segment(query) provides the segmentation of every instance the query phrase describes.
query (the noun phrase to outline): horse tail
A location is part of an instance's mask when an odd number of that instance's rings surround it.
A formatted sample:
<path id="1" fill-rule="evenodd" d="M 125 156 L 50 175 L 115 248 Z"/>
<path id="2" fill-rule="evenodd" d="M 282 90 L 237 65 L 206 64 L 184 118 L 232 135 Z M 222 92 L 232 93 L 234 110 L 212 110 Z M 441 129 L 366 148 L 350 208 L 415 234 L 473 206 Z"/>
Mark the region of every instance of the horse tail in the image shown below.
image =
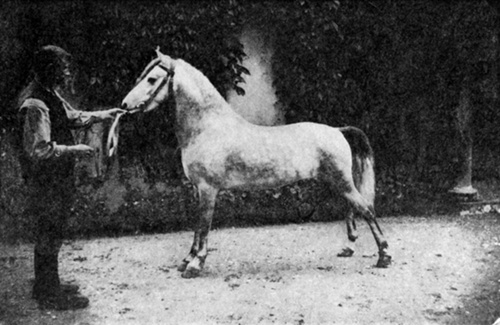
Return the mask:
<path id="1" fill-rule="evenodd" d="M 374 208 L 375 194 L 375 182 L 374 161 L 373 150 L 365 133 L 356 127 L 349 126 L 347 127 L 340 128 L 340 130 L 348 142 L 351 147 L 352 157 L 352 171 L 354 183 L 357 189 L 360 193 L 369 203 L 372 209 Z"/>

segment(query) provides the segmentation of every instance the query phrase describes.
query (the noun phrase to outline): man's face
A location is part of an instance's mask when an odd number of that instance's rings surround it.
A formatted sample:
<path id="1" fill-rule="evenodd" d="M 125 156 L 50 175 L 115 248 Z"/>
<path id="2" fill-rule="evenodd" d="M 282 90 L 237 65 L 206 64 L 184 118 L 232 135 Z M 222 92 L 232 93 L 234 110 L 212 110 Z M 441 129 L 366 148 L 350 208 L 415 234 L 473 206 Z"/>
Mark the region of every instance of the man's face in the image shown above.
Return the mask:
<path id="1" fill-rule="evenodd" d="M 69 60 L 68 59 L 65 59 L 61 60 L 59 77 L 57 81 L 59 85 L 72 93 L 74 93 L 75 92 L 74 87 L 74 76 L 71 69 L 71 64 Z"/>

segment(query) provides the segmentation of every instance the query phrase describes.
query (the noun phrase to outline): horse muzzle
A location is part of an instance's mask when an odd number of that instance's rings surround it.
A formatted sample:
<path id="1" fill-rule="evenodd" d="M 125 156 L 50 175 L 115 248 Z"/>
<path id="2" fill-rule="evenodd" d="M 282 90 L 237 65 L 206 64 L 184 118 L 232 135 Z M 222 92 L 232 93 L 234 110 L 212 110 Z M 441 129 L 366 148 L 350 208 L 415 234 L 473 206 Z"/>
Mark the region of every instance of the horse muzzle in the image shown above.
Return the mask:
<path id="1" fill-rule="evenodd" d="M 133 107 L 129 107 L 127 103 L 124 100 L 121 105 L 121 109 L 125 110 L 127 114 L 131 114 L 136 113 L 140 111 L 144 111 L 146 109 L 146 105 L 145 103 L 141 103 L 140 105 Z"/>

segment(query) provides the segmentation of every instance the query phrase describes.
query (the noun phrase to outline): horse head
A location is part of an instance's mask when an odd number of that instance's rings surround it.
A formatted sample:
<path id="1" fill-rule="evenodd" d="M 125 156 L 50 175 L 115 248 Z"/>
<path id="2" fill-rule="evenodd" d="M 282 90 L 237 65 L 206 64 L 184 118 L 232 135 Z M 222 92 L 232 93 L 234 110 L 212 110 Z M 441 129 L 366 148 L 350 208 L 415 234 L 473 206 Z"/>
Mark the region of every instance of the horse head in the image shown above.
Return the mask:
<path id="1" fill-rule="evenodd" d="M 126 96 L 122 102 L 122 108 L 131 113 L 140 111 L 143 112 L 147 112 L 155 109 L 169 97 L 170 84 L 174 75 L 175 61 L 171 57 L 160 52 L 159 48 L 156 49 L 157 57 L 148 64 L 139 77 L 134 87 Z"/>

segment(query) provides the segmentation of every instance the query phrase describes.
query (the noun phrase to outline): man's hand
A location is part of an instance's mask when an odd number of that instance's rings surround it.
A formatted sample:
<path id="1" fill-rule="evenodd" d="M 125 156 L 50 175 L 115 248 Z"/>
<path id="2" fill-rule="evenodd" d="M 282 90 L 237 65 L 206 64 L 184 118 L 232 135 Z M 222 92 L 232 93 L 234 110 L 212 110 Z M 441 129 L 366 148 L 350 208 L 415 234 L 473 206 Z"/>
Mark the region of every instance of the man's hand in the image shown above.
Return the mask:
<path id="1" fill-rule="evenodd" d="M 112 109 L 95 112 L 100 120 L 113 119 L 119 114 L 122 114 L 126 112 L 126 111 L 119 108 L 112 108 Z"/>
<path id="2" fill-rule="evenodd" d="M 94 149 L 91 147 L 87 145 L 82 144 L 78 144 L 70 147 L 72 152 L 73 152 L 77 155 L 83 157 L 92 157 L 94 153 Z"/>

